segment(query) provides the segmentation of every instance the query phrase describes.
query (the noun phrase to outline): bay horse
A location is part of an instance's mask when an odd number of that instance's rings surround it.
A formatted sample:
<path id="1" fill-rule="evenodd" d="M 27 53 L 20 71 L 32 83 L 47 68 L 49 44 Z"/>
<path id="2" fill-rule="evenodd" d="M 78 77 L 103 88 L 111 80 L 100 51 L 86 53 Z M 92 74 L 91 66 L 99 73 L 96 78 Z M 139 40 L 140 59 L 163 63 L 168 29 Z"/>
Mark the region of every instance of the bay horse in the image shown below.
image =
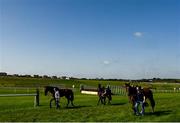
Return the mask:
<path id="1" fill-rule="evenodd" d="M 98 90 L 98 96 L 99 98 L 97 106 L 98 105 L 99 105 L 100 100 L 102 105 L 103 103 L 105 106 L 106 102 L 106 98 L 108 98 L 108 104 L 111 104 L 112 96 L 110 95 L 112 95 L 111 91 L 109 87 L 105 90 L 105 89 L 103 86 L 101 89 L 101 85 L 99 85 Z"/>
<path id="2" fill-rule="evenodd" d="M 129 100 L 129 101 L 132 105 L 132 109 L 134 110 L 135 113 L 135 108 L 134 108 L 136 96 L 137 92 L 136 87 L 131 86 L 130 83 L 125 83 L 126 90 L 128 94 Z M 148 88 L 143 88 L 142 91 L 145 97 L 145 101 L 147 99 L 149 99 L 151 105 L 152 111 L 153 112 L 154 112 L 155 102 L 154 100 L 152 91 Z M 144 103 L 147 105 L 147 102 Z"/>
<path id="3" fill-rule="evenodd" d="M 55 94 L 54 89 L 55 87 L 57 91 L 58 89 L 60 96 L 61 97 L 65 96 L 67 100 L 67 108 L 69 104 L 71 101 L 71 105 L 74 106 L 73 102 L 74 98 L 74 94 L 72 90 L 70 89 L 60 89 L 57 87 L 47 86 L 43 87 L 45 88 L 45 97 L 48 93 L 49 91 L 51 93 L 53 98 L 50 100 L 50 108 L 52 108 L 52 105 L 51 104 L 54 99 L 55 102 Z"/>
<path id="4" fill-rule="evenodd" d="M 105 98 L 104 104 L 106 104 L 106 97 L 108 100 L 108 104 L 111 104 L 112 99 L 112 95 L 114 94 L 112 94 L 110 89 L 106 89 L 104 94 L 102 95 L 104 99 Z"/>

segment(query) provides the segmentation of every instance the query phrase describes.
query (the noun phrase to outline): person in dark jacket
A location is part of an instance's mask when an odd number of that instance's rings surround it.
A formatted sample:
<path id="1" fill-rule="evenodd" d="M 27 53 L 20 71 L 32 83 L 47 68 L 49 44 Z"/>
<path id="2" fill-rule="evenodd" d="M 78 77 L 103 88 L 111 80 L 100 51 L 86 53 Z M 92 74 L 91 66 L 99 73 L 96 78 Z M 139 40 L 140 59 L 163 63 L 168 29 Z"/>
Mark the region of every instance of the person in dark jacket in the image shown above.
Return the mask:
<path id="1" fill-rule="evenodd" d="M 141 88 L 140 87 L 136 87 L 137 91 L 137 93 L 135 101 L 135 109 L 136 115 L 141 115 L 139 114 L 144 115 L 145 109 L 144 102 L 145 104 L 145 97 Z M 141 112 L 139 112 L 139 105 L 141 105 Z"/>

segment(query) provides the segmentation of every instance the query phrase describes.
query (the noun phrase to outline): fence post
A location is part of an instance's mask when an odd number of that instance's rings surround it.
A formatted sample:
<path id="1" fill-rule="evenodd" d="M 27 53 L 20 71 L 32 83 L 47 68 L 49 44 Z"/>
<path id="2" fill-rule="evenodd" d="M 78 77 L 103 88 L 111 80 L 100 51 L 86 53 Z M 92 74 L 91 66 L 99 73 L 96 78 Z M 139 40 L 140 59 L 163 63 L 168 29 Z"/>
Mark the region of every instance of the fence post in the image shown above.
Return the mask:
<path id="1" fill-rule="evenodd" d="M 116 94 L 118 94 L 118 89 L 116 85 Z"/>
<path id="2" fill-rule="evenodd" d="M 36 89 L 36 91 L 35 102 L 35 106 L 39 106 L 39 89 Z"/>

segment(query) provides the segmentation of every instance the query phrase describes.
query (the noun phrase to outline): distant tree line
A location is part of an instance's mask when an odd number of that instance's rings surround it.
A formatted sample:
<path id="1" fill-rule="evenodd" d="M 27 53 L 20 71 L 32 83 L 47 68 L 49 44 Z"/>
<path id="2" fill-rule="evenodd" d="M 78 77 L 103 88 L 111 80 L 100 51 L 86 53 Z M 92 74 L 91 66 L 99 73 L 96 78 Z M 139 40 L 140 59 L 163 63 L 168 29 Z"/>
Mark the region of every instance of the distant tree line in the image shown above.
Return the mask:
<path id="1" fill-rule="evenodd" d="M 148 83 L 157 82 L 166 82 L 170 83 L 168 82 L 175 83 L 180 83 L 180 79 L 163 79 L 159 78 L 145 79 L 134 80 L 124 79 L 112 79 L 96 78 L 77 78 L 73 77 L 61 76 L 62 77 L 55 76 L 41 75 L 43 76 L 37 75 L 21 75 L 17 74 L 9 75 L 5 72 L 0 72 L 0 77 L 2 76 L 7 77 L 5 76 L 10 77 L 19 77 L 34 78 L 38 78 L 51 79 L 55 79 L 70 80 L 91 80 L 106 81 L 117 81 L 132 82 L 134 83 L 139 82 L 150 82 Z"/>

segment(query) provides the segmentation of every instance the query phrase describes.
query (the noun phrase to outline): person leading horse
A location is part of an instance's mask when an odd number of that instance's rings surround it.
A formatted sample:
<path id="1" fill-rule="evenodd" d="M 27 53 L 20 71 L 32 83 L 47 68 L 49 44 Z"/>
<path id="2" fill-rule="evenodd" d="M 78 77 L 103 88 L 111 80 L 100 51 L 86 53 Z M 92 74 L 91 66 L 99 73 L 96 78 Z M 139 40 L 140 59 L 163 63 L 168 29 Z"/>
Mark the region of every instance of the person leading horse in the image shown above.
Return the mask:
<path id="1" fill-rule="evenodd" d="M 106 98 L 108 98 L 108 104 L 110 104 L 111 99 L 112 101 L 112 96 L 110 95 L 112 95 L 109 85 L 106 90 L 104 86 L 102 88 L 100 83 L 99 85 L 98 83 L 98 90 L 97 88 L 98 92 L 98 96 L 99 98 L 97 106 L 98 104 L 99 106 L 100 101 L 102 105 L 103 103 L 105 106 L 106 102 Z"/>
<path id="2" fill-rule="evenodd" d="M 130 83 L 125 83 L 126 90 L 128 94 L 129 101 L 132 105 L 132 108 L 136 114 L 136 110 L 134 106 L 135 106 L 136 98 L 137 94 L 137 90 L 136 87 L 130 85 Z M 152 112 L 154 112 L 155 102 L 154 100 L 152 91 L 148 88 L 144 88 L 143 87 L 142 92 L 145 97 L 145 101 L 146 99 L 150 99 L 149 100 L 151 104 L 152 110 Z M 146 101 L 145 104 L 147 104 Z"/>
<path id="3" fill-rule="evenodd" d="M 74 106 L 73 102 L 74 98 L 74 94 L 72 90 L 70 89 L 59 89 L 58 87 L 46 86 L 45 87 L 45 97 L 48 93 L 49 91 L 51 93 L 53 98 L 50 100 L 50 108 L 52 108 L 52 105 L 51 104 L 54 99 L 55 101 L 55 93 L 54 89 L 55 89 L 59 92 L 60 96 L 61 97 L 65 96 L 67 100 L 67 108 L 69 104 L 71 101 L 71 105 Z"/>

